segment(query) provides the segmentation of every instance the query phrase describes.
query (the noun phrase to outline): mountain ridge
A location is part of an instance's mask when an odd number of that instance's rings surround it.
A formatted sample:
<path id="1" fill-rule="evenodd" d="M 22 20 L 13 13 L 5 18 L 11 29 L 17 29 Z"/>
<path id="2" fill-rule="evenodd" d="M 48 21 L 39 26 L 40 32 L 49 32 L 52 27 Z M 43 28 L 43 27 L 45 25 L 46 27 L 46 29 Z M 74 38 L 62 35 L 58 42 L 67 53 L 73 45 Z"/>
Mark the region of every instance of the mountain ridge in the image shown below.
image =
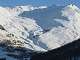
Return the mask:
<path id="1" fill-rule="evenodd" d="M 6 44 L 8 43 L 5 43 L 9 41 L 8 46 L 17 47 L 24 47 L 26 48 L 34 51 L 45 52 L 49 50 L 51 50 L 62 46 L 71 42 L 80 38 L 80 29 L 79 31 L 80 27 L 79 23 L 80 21 L 80 10 L 77 6 L 70 4 L 72 5 L 65 6 L 67 7 L 59 6 L 53 6 L 49 7 L 43 6 L 39 7 L 25 6 L 18 6 L 14 8 L 10 8 L 6 7 L 7 8 L 1 7 L 0 8 L 0 41 L 1 41 L 0 43 L 4 43 Z"/>

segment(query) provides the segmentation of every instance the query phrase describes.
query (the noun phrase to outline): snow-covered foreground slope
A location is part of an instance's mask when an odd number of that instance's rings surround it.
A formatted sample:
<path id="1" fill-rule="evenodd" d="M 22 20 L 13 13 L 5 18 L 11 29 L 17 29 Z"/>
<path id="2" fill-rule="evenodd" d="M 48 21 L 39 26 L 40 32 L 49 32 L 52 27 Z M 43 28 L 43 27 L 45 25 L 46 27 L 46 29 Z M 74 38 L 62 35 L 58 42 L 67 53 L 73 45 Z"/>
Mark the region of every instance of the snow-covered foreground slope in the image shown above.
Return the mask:
<path id="1" fill-rule="evenodd" d="M 4 44 L 8 46 L 9 47 L 11 46 L 16 48 L 21 47 L 21 48 L 23 47 L 30 50 L 37 51 L 46 51 L 60 47 L 66 44 L 78 39 L 79 37 L 80 39 L 80 32 L 79 34 L 80 30 L 80 9 L 74 5 L 69 5 L 65 7 L 61 6 L 54 6 L 54 5 L 51 7 L 42 6 L 40 7 L 24 6 L 18 6 L 14 8 L 2 7 L 0 7 L 0 42 L 1 46 Z"/>

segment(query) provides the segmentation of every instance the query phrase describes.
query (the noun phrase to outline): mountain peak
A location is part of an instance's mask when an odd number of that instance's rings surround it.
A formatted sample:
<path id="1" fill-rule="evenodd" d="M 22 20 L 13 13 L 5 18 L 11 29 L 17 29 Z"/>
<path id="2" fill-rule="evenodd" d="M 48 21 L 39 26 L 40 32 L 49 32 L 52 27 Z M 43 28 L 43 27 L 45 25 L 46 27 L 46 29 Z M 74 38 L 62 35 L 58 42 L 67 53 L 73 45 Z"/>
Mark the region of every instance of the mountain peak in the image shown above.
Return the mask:
<path id="1" fill-rule="evenodd" d="M 71 5 L 69 5 L 64 8 L 63 7 L 63 11 L 62 9 L 64 15 L 67 16 L 65 15 L 69 16 L 72 16 L 76 14 L 74 13 L 78 13 L 76 12 L 80 13 L 80 9 L 75 5 L 69 4 Z"/>
<path id="2" fill-rule="evenodd" d="M 74 10 L 77 9 L 80 9 L 75 5 L 71 4 L 66 7 L 70 8 Z"/>

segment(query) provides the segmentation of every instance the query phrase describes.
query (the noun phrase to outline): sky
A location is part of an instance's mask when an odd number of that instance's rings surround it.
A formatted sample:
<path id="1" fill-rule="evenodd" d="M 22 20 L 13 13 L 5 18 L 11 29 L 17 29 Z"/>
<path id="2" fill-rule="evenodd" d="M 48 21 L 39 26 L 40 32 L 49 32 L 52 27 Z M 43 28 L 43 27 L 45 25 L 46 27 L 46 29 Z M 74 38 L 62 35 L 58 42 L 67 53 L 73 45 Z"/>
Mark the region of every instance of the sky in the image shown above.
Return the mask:
<path id="1" fill-rule="evenodd" d="M 40 6 L 47 5 L 45 6 L 50 6 L 54 4 L 57 5 L 63 5 L 74 4 L 78 6 L 79 8 L 80 6 L 80 0 L 0 0 L 0 6 L 8 6 L 13 7 L 17 5 L 27 5 Z"/>

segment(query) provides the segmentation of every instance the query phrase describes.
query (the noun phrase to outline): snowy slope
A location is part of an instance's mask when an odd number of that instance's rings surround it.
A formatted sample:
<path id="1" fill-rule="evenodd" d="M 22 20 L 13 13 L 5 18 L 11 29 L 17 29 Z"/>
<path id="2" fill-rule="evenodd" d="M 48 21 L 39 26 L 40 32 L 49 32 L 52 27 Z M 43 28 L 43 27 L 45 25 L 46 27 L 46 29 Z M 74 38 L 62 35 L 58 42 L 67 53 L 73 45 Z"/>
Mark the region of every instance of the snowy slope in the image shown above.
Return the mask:
<path id="1" fill-rule="evenodd" d="M 80 30 L 79 31 L 80 27 L 79 29 L 80 25 L 79 27 L 80 18 L 79 20 L 80 16 L 80 10 L 77 6 L 70 4 L 72 5 L 65 6 L 67 7 L 60 6 L 56 6 L 54 5 L 50 7 L 42 9 L 38 9 L 30 11 L 25 11 L 21 14 L 19 16 L 30 18 L 31 18 L 35 19 L 36 23 L 43 29 L 43 34 L 41 34 L 37 40 L 39 41 L 35 42 L 38 46 L 40 46 L 45 49 L 47 50 L 48 48 L 48 50 L 56 48 L 64 45 L 65 44 L 69 43 L 79 38 L 80 36 L 80 32 L 79 34 Z"/>
<path id="2" fill-rule="evenodd" d="M 38 26 L 36 23 L 35 20 L 29 19 L 29 18 L 23 18 L 23 17 L 13 16 L 13 14 L 10 14 L 9 10 L 6 9 L 6 8 L 3 8 L 1 7 L 1 9 L 0 10 L 1 12 L 0 12 L 1 14 L 0 14 L 0 19 L 1 21 L 0 21 L 0 25 L 4 27 L 5 30 L 3 35 L 5 35 L 6 32 L 6 36 L 7 34 L 13 34 L 14 36 L 11 36 L 10 39 L 12 38 L 12 39 L 14 38 L 14 39 L 24 42 L 28 44 L 29 43 L 29 44 L 32 44 L 32 46 L 34 45 L 35 46 L 34 43 L 32 42 L 32 40 L 28 39 L 30 33 L 36 35 L 42 34 L 42 30 L 40 26 Z M 4 31 L 2 30 L 1 33 Z M 4 11 L 3 13 L 2 11 Z M 8 16 L 8 15 L 10 15 Z M 27 41 L 27 40 L 29 40 Z M 35 49 L 34 47 L 33 47 Z M 6 39 L 6 38 L 5 38 Z M 26 45 L 27 46 L 27 45 Z M 30 46 L 29 47 L 30 47 Z M 37 47 L 37 46 L 36 46 Z M 27 47 L 28 48 L 28 47 Z M 31 47 L 32 48 L 32 47 Z"/>
<path id="3" fill-rule="evenodd" d="M 49 50 L 59 47 L 60 47 L 66 44 L 78 39 L 79 37 L 80 39 L 80 32 L 79 34 L 80 30 L 80 9 L 78 8 L 74 5 L 70 5 L 68 6 L 64 8 L 63 8 L 62 12 L 62 16 L 67 17 L 69 21 L 59 21 L 64 19 L 57 19 L 59 18 L 55 19 L 55 20 L 61 23 L 64 27 L 58 26 L 59 27 L 54 27 L 48 32 L 41 35 L 40 36 L 40 42 L 44 43 L 45 45 L 45 47 L 46 45 Z M 47 38 L 46 39 L 46 37 L 47 37 Z"/>
<path id="4" fill-rule="evenodd" d="M 65 7 L 63 6 L 56 6 L 54 5 L 50 7 L 43 6 L 39 7 L 25 6 L 17 6 L 13 8 L 6 7 L 4 8 L 5 7 L 0 7 L 0 44 L 4 43 L 6 45 L 9 47 L 10 46 L 17 48 L 17 47 L 21 47 L 21 48 L 23 47 L 30 50 L 37 51 L 46 51 L 60 47 L 66 44 L 78 39 L 79 37 L 80 39 L 80 24 L 79 26 L 80 18 L 80 9 L 74 5 L 69 5 Z M 1 48 L 3 46 L 1 45 L 0 45 Z"/>

